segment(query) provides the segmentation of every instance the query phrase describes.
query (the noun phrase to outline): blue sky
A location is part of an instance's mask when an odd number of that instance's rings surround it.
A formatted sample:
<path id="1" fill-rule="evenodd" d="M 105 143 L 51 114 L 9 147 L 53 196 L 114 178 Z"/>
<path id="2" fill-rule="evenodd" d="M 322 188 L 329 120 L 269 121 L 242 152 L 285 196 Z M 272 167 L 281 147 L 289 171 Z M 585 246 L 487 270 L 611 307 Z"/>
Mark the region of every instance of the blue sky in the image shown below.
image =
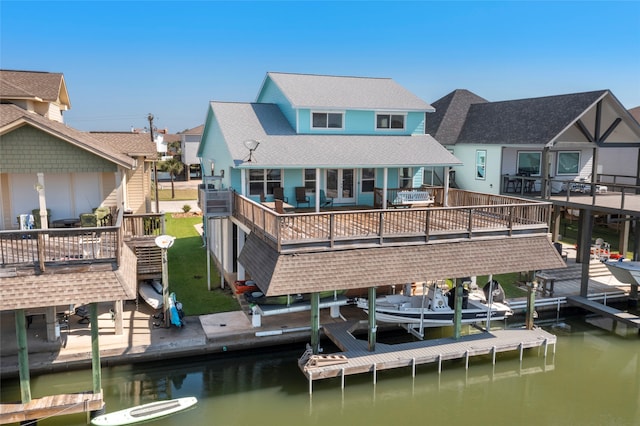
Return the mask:
<path id="1" fill-rule="evenodd" d="M 73 108 L 64 115 L 68 125 L 83 130 L 128 130 L 132 127 L 145 127 L 148 112 L 156 116 L 155 124 L 174 133 L 203 124 L 209 100 L 253 102 L 267 71 L 379 77 L 390 77 L 429 103 L 461 87 L 492 101 L 515 99 L 605 89 L 610 89 L 626 108 L 640 107 L 640 1 L 508 1 L 496 2 L 474 1 L 345 2 L 281 1 L 107 1 L 24 1 L 0 0 L 0 68 L 60 72 L 64 74 Z"/>

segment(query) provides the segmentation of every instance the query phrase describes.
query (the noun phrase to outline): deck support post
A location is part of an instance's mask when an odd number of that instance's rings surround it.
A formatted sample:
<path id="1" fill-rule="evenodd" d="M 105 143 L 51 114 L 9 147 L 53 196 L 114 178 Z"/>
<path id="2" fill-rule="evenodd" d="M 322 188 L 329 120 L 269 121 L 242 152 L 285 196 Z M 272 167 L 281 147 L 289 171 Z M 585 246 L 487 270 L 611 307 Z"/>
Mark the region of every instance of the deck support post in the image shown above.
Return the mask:
<path id="1" fill-rule="evenodd" d="M 375 351 L 376 337 L 377 330 L 375 313 L 376 297 L 376 288 L 371 286 L 368 290 L 368 317 L 369 321 L 368 328 L 368 350 L 372 352 Z"/>
<path id="2" fill-rule="evenodd" d="M 19 373 L 21 394 L 21 402 L 24 404 L 31 401 L 30 379 L 28 355 L 27 338 L 25 313 L 23 309 L 19 309 L 15 311 L 15 318 L 18 352 Z"/>
<path id="3" fill-rule="evenodd" d="M 320 326 L 319 315 L 319 303 L 320 295 L 317 291 L 311 294 L 311 302 L 310 306 L 311 312 L 311 345 L 313 352 L 316 356 L 320 351 L 320 343 L 319 332 Z"/>
<path id="4" fill-rule="evenodd" d="M 463 295 L 462 280 L 457 278 L 455 281 L 455 292 L 454 315 L 454 339 L 458 340 L 461 336 L 462 309 L 463 299 Z"/>
<path id="5" fill-rule="evenodd" d="M 98 310 L 97 303 L 90 303 L 89 310 L 90 315 L 91 335 L 92 359 L 93 392 L 94 394 L 98 394 L 102 392 L 101 383 L 101 368 L 100 359 L 99 338 L 98 315 Z"/>
<path id="6" fill-rule="evenodd" d="M 535 305 L 535 296 L 537 288 L 537 281 L 527 282 L 527 288 L 528 294 L 527 301 L 526 314 L 526 318 L 525 325 L 527 330 L 532 330 L 534 327 Z"/>

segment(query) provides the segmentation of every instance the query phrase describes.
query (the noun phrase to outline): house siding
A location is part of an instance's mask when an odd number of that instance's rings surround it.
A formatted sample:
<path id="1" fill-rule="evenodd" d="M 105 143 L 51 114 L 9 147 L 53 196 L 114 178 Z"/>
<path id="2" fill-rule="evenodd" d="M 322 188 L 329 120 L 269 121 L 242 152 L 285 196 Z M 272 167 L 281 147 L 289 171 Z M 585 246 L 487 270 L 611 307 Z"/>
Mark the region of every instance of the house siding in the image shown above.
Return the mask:
<path id="1" fill-rule="evenodd" d="M 140 166 L 134 170 L 127 171 L 127 204 L 126 208 L 132 210 L 134 214 L 148 213 L 150 206 L 150 197 L 149 195 L 150 189 L 146 183 L 150 178 L 150 167 L 148 163 L 138 163 L 140 164 L 144 164 L 144 166 Z"/>
<path id="2" fill-rule="evenodd" d="M 272 103 L 278 105 L 283 114 L 289 122 L 291 126 L 295 129 L 297 128 L 296 123 L 297 120 L 296 115 L 296 109 L 293 108 L 286 97 L 270 78 L 268 78 L 257 98 L 257 103 Z"/>
<path id="3" fill-rule="evenodd" d="M 68 143 L 44 132 L 29 126 L 24 126 L 1 137 L 0 144 L 0 173 L 34 173 L 43 172 L 48 173 L 89 172 L 115 172 L 117 169 L 116 165 L 100 157 Z"/>
<path id="4" fill-rule="evenodd" d="M 380 130 L 376 129 L 376 114 L 379 112 L 386 113 L 387 111 L 340 110 L 340 109 L 300 109 L 298 115 L 299 124 L 297 133 L 306 134 L 343 134 L 396 135 L 424 134 L 424 112 L 410 112 L 406 114 L 405 129 L 394 130 L 396 129 Z M 344 112 L 343 129 L 316 129 L 311 127 L 311 120 L 312 112 Z"/>

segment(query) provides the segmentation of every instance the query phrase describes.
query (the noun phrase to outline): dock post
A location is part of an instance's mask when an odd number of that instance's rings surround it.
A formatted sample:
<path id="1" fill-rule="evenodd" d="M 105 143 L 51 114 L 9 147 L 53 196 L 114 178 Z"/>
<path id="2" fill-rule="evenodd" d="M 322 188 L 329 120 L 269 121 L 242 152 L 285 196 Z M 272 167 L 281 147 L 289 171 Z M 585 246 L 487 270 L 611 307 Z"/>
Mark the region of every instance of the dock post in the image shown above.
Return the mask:
<path id="1" fill-rule="evenodd" d="M 308 371 L 308 379 L 309 377 L 308 389 L 309 395 L 312 395 L 313 383 L 312 374 L 314 374 L 310 371 Z"/>
<path id="2" fill-rule="evenodd" d="M 454 315 L 454 339 L 458 340 L 461 336 L 462 307 L 463 301 L 463 295 L 462 280 L 457 278 L 455 280 L 455 292 Z"/>
<path id="3" fill-rule="evenodd" d="M 369 320 L 368 333 L 368 350 L 372 352 L 375 351 L 376 335 L 377 330 L 376 323 L 375 313 L 376 293 L 376 288 L 371 286 L 368 290 L 368 316 Z"/>
<path id="4" fill-rule="evenodd" d="M 438 373 L 441 374 L 442 366 L 442 354 L 439 354 L 438 357 Z"/>
<path id="5" fill-rule="evenodd" d="M 97 303 L 94 302 L 90 304 L 89 314 L 90 312 L 91 336 L 92 358 L 93 386 L 93 393 L 98 394 L 102 392 L 101 383 L 101 368 L 100 357 L 99 338 L 98 313 Z"/>
<path id="6" fill-rule="evenodd" d="M 377 365 L 375 362 L 372 367 L 373 369 L 373 384 L 375 385 L 377 382 Z"/>
<path id="7" fill-rule="evenodd" d="M 469 350 L 466 350 L 465 353 L 465 369 L 468 370 L 469 366 Z"/>
<path id="8" fill-rule="evenodd" d="M 525 322 L 527 330 L 532 330 L 534 327 L 535 302 L 535 295 L 537 288 L 537 281 L 527 282 L 527 288 L 528 292 L 526 312 L 526 322 Z"/>
<path id="9" fill-rule="evenodd" d="M 344 389 L 345 387 L 345 369 L 343 368 L 341 368 L 341 389 Z"/>
<path id="10" fill-rule="evenodd" d="M 492 348 L 492 364 L 495 365 L 496 359 L 496 353 L 497 349 L 495 345 Z"/>
<path id="11" fill-rule="evenodd" d="M 19 377 L 20 381 L 21 397 L 21 402 L 24 404 L 31 402 L 30 379 L 30 374 L 28 356 L 26 321 L 24 311 L 23 309 L 17 309 L 15 312 L 15 320 L 18 350 Z"/>
<path id="12" fill-rule="evenodd" d="M 415 378 L 416 372 L 416 360 L 414 356 L 412 359 L 412 377 Z"/>
<path id="13" fill-rule="evenodd" d="M 319 342 L 320 342 L 319 335 L 319 330 L 320 326 L 319 321 L 319 292 L 315 292 L 311 294 L 311 345 L 314 355 L 318 355 L 320 351 Z"/>

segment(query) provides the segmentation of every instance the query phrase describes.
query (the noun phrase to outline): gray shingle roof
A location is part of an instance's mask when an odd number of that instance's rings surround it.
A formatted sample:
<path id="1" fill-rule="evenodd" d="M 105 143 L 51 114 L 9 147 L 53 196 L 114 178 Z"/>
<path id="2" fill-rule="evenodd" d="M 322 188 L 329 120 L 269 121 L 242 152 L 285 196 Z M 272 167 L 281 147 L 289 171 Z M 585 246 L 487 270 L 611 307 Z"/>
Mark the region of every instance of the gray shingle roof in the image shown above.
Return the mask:
<path id="1" fill-rule="evenodd" d="M 457 165 L 462 164 L 429 135 L 398 136 L 368 135 L 319 135 L 297 134 L 275 104 L 211 102 L 211 108 L 217 119 L 231 155 L 238 166 L 255 168 L 276 167 L 282 168 L 321 167 L 389 167 L 406 166 Z M 253 154 L 253 163 L 247 163 L 249 152 L 242 142 L 250 139 L 259 140 L 260 144 Z"/>
<path id="2" fill-rule="evenodd" d="M 469 108 L 472 104 L 489 102 L 488 101 L 465 89 L 457 89 L 434 103 L 433 102 L 436 112 L 427 114 L 426 119 L 426 133 L 431 135 L 441 143 L 446 145 L 455 143 L 465 122 Z"/>
<path id="3" fill-rule="evenodd" d="M 106 143 L 94 137 L 90 133 L 80 131 L 69 127 L 62 123 L 48 119 L 37 114 L 29 112 L 15 105 L 9 104 L 4 104 L 0 106 L 0 135 L 9 132 L 18 127 L 25 124 L 31 125 L 58 137 L 79 147 L 120 165 L 131 168 L 136 164 L 135 160 L 124 153 L 110 143 Z"/>
<path id="4" fill-rule="evenodd" d="M 550 142 L 578 118 L 591 106 L 608 93 L 607 89 L 591 92 L 553 96 L 471 105 L 466 120 L 459 137 L 457 143 L 510 144 L 533 144 L 542 145 Z"/>
<path id="5" fill-rule="evenodd" d="M 328 290 L 354 289 L 439 279 L 507 273 L 517 271 L 564 268 L 565 264 L 547 236 L 527 236 L 493 239 L 464 240 L 442 244 L 415 245 L 331 251 L 311 253 L 279 254 L 252 232 L 248 237 L 239 258 L 240 262 L 261 290 L 268 296 L 303 293 Z"/>
<path id="6" fill-rule="evenodd" d="M 606 90 L 496 102 L 488 102 L 468 91 L 455 91 L 435 102 L 437 114 L 433 120 L 428 114 L 426 128 L 428 133 L 433 134 L 441 143 L 450 144 L 458 143 L 503 145 L 510 144 L 522 144 L 543 145 L 552 141 L 581 116 L 590 107 L 610 92 Z"/>
<path id="7" fill-rule="evenodd" d="M 389 78 L 373 78 L 282 73 L 270 72 L 266 75 L 278 86 L 288 99 L 294 108 L 323 108 L 377 110 L 427 111 L 434 110 L 431 106 L 397 83 Z"/>

